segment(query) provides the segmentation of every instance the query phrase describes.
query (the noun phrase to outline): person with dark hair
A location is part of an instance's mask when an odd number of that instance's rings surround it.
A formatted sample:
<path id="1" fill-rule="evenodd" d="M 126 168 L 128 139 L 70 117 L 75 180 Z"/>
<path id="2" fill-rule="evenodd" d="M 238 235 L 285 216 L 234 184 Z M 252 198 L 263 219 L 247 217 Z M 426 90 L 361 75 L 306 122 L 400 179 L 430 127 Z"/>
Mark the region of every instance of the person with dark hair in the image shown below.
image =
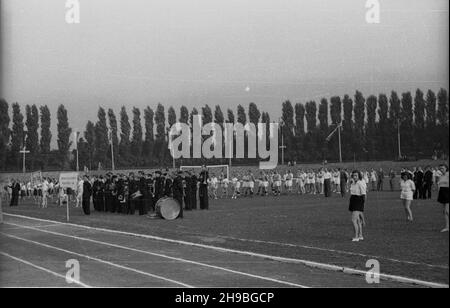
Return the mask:
<path id="1" fill-rule="evenodd" d="M 402 172 L 401 175 L 400 185 L 401 189 L 401 193 L 400 198 L 404 207 L 407 216 L 407 220 L 410 222 L 414 221 L 413 220 L 413 216 L 411 208 L 412 203 L 414 194 L 415 190 L 416 192 L 416 187 L 414 183 L 410 178 L 410 175 L 406 172 Z"/>
<path id="2" fill-rule="evenodd" d="M 100 184 L 99 179 L 95 176 L 93 177 L 92 190 L 93 206 L 96 212 L 97 211 L 101 211 L 100 207 L 99 206 L 99 197 L 98 197 L 100 189 Z"/>
<path id="3" fill-rule="evenodd" d="M 423 167 L 418 167 L 415 186 L 416 184 L 417 195 L 418 199 L 426 199 L 425 195 L 424 182 L 424 172 L 422 168 Z"/>
<path id="4" fill-rule="evenodd" d="M 433 182 L 433 171 L 432 171 L 430 166 L 427 166 L 424 175 L 423 185 L 424 193 L 423 192 L 424 196 L 427 199 L 431 199 Z"/>
<path id="5" fill-rule="evenodd" d="M 145 179 L 145 189 L 143 190 L 143 194 L 144 202 L 145 212 L 148 213 L 148 211 L 154 212 L 155 211 L 154 194 L 154 182 L 152 174 L 146 174 Z"/>
<path id="6" fill-rule="evenodd" d="M 447 165 L 443 164 L 439 167 L 441 174 L 440 176 L 439 176 L 437 184 L 439 188 L 438 198 L 438 202 L 442 204 L 443 206 L 443 210 L 445 222 L 445 228 L 440 231 L 443 232 L 449 232 L 449 169 Z"/>
<path id="7" fill-rule="evenodd" d="M 185 211 L 186 209 L 188 211 L 192 209 L 191 204 L 191 192 L 192 186 L 191 181 L 192 179 L 190 173 L 187 171 L 183 173 L 184 177 L 183 187 L 184 191 L 184 197 Z"/>
<path id="8" fill-rule="evenodd" d="M 153 202 L 156 206 L 156 204 L 160 198 L 162 198 L 164 194 L 164 179 L 160 170 L 159 170 L 155 172 L 154 187 L 154 198 Z"/>
<path id="9" fill-rule="evenodd" d="M 10 206 L 18 206 L 19 197 L 20 193 L 20 188 L 21 190 L 20 183 L 16 180 L 14 180 L 11 185 L 11 191 L 12 191 L 11 195 Z"/>
<path id="10" fill-rule="evenodd" d="M 394 182 L 396 175 L 394 170 L 392 168 L 389 173 L 389 177 L 390 189 L 392 191 L 394 191 Z"/>
<path id="11" fill-rule="evenodd" d="M 198 183 L 198 179 L 196 174 L 194 173 L 193 172 L 191 176 L 191 181 L 190 183 L 191 187 L 190 192 L 190 208 L 194 210 L 197 210 L 197 201 Z"/>
<path id="12" fill-rule="evenodd" d="M 168 171 L 163 174 L 164 182 L 164 190 L 163 195 L 167 197 L 172 197 L 172 193 L 173 180 Z"/>
<path id="13" fill-rule="evenodd" d="M 146 215 L 147 211 L 146 204 L 144 199 L 147 187 L 146 182 L 145 175 L 144 177 L 144 172 L 141 171 L 137 174 L 139 174 L 139 178 L 137 179 L 138 191 L 140 196 L 136 197 L 137 206 L 139 213 L 139 215 Z"/>
<path id="14" fill-rule="evenodd" d="M 114 213 L 117 211 L 118 207 L 118 194 L 117 181 L 118 183 L 117 175 L 113 175 L 111 178 L 111 180 L 110 184 L 108 188 L 111 195 L 109 209 L 110 212 Z"/>
<path id="15" fill-rule="evenodd" d="M 377 191 L 383 191 L 384 183 L 384 172 L 382 168 L 379 168 L 379 170 L 377 174 Z"/>
<path id="16" fill-rule="evenodd" d="M 331 187 L 331 180 L 332 176 L 331 171 L 330 173 L 326 167 L 323 172 L 321 171 L 324 183 L 323 186 L 324 197 L 331 197 L 332 188 Z"/>
<path id="17" fill-rule="evenodd" d="M 351 180 L 350 191 L 351 195 L 349 205 L 349 210 L 352 214 L 352 221 L 355 234 L 352 240 L 354 242 L 358 242 L 364 240 L 363 235 L 363 227 L 365 224 L 364 212 L 366 196 L 367 192 L 367 187 L 366 183 L 363 179 L 362 173 L 356 170 L 351 173 Z"/>
<path id="18" fill-rule="evenodd" d="M 205 165 L 203 165 L 202 168 L 199 179 L 200 184 L 199 191 L 200 205 L 200 209 L 207 209 L 209 208 L 208 195 L 208 180 L 209 176 L 208 171 Z"/>
<path id="19" fill-rule="evenodd" d="M 173 194 L 173 198 L 177 201 L 180 206 L 180 212 L 177 218 L 183 218 L 183 197 L 184 193 L 183 188 L 183 184 L 182 171 L 179 171 L 173 181 L 172 188 Z"/>
<path id="20" fill-rule="evenodd" d="M 118 196 L 118 213 L 125 214 L 127 214 L 129 206 L 129 179 L 123 174 L 122 174 L 117 186 Z"/>
<path id="21" fill-rule="evenodd" d="M 89 181 L 89 177 L 86 175 L 84 175 L 83 180 L 83 184 L 82 203 L 82 208 L 85 215 L 90 215 L 90 201 L 92 194 L 92 186 L 90 182 Z"/>
<path id="22" fill-rule="evenodd" d="M 113 204 L 112 195 L 112 180 L 110 172 L 105 175 L 104 190 L 104 204 L 105 204 L 104 208 L 106 212 L 112 212 L 112 202 Z"/>
<path id="23" fill-rule="evenodd" d="M 343 170 L 340 169 L 342 168 L 338 168 L 339 175 L 340 179 L 340 191 L 341 197 L 345 197 L 346 191 L 346 184 L 348 180 L 347 173 Z"/>
<path id="24" fill-rule="evenodd" d="M 139 183 L 137 179 L 135 178 L 134 173 L 130 173 L 129 178 L 129 206 L 127 212 L 127 214 L 133 215 L 135 214 L 135 210 L 138 205 L 139 201 L 137 196 L 139 189 Z"/>

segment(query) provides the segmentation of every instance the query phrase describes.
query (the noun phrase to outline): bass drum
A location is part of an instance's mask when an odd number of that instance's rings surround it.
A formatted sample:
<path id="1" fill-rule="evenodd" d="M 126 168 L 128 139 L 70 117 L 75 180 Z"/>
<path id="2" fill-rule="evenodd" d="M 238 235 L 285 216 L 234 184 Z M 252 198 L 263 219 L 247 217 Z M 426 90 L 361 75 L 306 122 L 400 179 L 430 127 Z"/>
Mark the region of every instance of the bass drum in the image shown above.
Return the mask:
<path id="1" fill-rule="evenodd" d="M 159 199 L 156 204 L 155 208 L 157 215 L 167 220 L 173 220 L 177 218 L 179 216 L 180 212 L 180 206 L 178 202 L 174 199 L 169 197 L 166 197 Z"/>

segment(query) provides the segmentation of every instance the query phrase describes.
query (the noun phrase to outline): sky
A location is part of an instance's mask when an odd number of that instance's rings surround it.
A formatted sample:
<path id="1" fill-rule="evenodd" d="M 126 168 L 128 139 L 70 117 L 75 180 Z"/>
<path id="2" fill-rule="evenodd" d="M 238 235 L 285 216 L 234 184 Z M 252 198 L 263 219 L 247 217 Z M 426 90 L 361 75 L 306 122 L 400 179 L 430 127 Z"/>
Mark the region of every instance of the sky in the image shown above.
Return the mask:
<path id="1" fill-rule="evenodd" d="M 113 108 L 118 116 L 121 105 L 127 106 L 130 114 L 133 105 L 142 109 L 148 106 L 155 108 L 158 103 L 174 107 L 178 115 L 180 106 L 195 107 L 221 105 L 223 112 L 240 104 L 247 108 L 251 101 L 276 120 L 280 115 L 282 102 L 288 99 L 295 103 L 347 94 L 353 95 L 358 88 L 366 96 L 373 94 L 431 89 L 437 92 L 441 86 L 448 89 L 449 39 L 449 0 L 380 0 L 380 24 L 366 23 L 366 0 L 80 0 L 80 24 L 66 23 L 66 0 L 1 0 L 1 96 L 10 103 L 19 102 L 23 111 L 26 104 L 48 105 L 52 113 L 53 143 L 56 143 L 56 109 L 59 104 L 64 104 L 68 110 L 70 123 L 74 131 L 83 131 L 88 120 L 96 121 L 98 107 Z"/>

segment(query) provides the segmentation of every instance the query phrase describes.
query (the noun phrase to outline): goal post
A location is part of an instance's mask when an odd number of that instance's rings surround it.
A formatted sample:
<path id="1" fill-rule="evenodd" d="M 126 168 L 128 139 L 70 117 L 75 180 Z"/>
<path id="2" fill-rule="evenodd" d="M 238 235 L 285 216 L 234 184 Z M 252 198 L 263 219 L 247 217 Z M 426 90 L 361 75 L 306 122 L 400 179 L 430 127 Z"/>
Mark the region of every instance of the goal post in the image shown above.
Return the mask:
<path id="1" fill-rule="evenodd" d="M 209 169 L 222 169 L 222 173 L 224 170 L 226 173 L 226 178 L 229 179 L 230 177 L 230 169 L 229 165 L 206 165 L 206 168 Z M 192 169 L 193 170 L 202 168 L 202 166 L 180 166 L 180 170 L 188 170 Z"/>

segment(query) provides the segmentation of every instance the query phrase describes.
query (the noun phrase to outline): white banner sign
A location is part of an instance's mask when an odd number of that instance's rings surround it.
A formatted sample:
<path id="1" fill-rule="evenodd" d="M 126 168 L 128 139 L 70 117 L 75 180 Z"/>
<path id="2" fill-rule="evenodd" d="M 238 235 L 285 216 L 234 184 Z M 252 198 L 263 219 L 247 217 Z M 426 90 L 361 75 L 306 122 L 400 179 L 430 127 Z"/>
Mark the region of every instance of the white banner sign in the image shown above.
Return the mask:
<path id="1" fill-rule="evenodd" d="M 78 174 L 77 172 L 74 172 L 70 173 L 61 173 L 59 179 L 59 184 L 61 188 L 70 188 L 74 190 L 78 189 L 77 188 L 78 180 Z"/>

